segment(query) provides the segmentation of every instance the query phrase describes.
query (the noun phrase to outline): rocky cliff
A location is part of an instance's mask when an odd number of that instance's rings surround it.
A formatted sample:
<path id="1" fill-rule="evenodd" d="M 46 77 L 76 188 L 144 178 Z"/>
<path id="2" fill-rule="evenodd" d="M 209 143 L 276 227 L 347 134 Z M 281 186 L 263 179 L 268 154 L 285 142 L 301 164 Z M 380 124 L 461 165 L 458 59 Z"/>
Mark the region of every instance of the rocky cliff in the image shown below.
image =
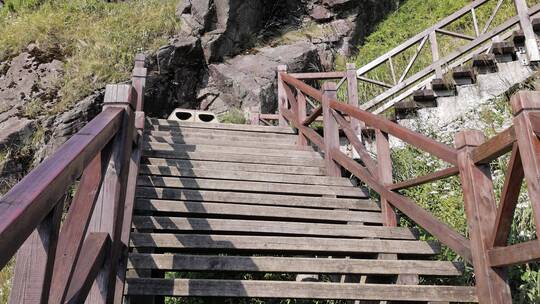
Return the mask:
<path id="1" fill-rule="evenodd" d="M 276 110 L 276 66 L 286 63 L 291 71 L 311 71 L 332 70 L 336 57 L 349 55 L 382 18 L 400 5 L 398 0 L 251 0 L 184 0 L 178 4 L 176 14 L 181 29 L 167 44 L 155 51 L 147 51 L 149 72 L 145 110 L 149 116 L 166 117 L 175 107 L 196 108 L 222 113 L 232 108 L 239 108 L 246 112 L 253 111 L 271 113 Z M 4 188 L 53 151 L 100 111 L 104 91 L 98 90 L 66 109 L 46 111 L 57 106 L 66 62 L 65 58 L 55 57 L 51 50 L 43 50 L 39 45 L 31 44 L 23 52 L 0 64 L 0 175 Z"/>

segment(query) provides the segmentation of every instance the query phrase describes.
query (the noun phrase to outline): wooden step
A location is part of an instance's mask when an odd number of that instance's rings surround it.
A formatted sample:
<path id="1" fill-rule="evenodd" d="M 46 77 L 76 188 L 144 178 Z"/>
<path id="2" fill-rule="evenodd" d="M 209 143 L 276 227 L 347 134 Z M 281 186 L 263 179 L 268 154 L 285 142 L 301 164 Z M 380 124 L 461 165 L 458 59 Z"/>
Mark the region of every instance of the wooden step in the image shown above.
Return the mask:
<path id="1" fill-rule="evenodd" d="M 377 223 L 382 223 L 381 212 L 352 211 L 344 210 L 326 210 L 302 208 L 291 207 L 232 204 L 222 203 L 195 202 L 177 201 L 168 201 L 137 199 L 135 206 L 136 211 L 149 211 L 158 212 L 175 213 L 175 216 L 184 215 L 195 216 L 193 215 L 206 216 L 213 215 L 222 218 L 227 216 L 236 218 L 240 217 L 245 218 L 263 218 L 283 220 L 306 220 L 320 222 L 354 222 Z"/>
<path id="2" fill-rule="evenodd" d="M 157 142 L 173 144 L 210 144 L 215 146 L 232 147 L 250 147 L 264 149 L 282 150 L 303 151 L 314 151 L 311 146 L 302 146 L 294 144 L 285 144 L 276 142 L 276 143 L 261 141 L 248 140 L 244 141 L 234 141 L 226 139 L 216 139 L 210 140 L 206 138 L 194 137 L 156 136 L 147 135 L 146 138 L 146 142 Z"/>
<path id="3" fill-rule="evenodd" d="M 241 233 L 248 234 L 287 235 L 332 237 L 394 239 L 415 240 L 416 238 L 412 230 L 407 228 L 395 227 L 361 226 L 355 225 L 308 223 L 304 223 L 276 221 L 244 220 L 203 218 L 182 218 L 139 216 L 133 217 L 133 227 L 139 231 L 155 230 L 155 232 L 167 231 L 177 233 L 181 232 L 202 233 L 227 233 L 232 234 Z"/>
<path id="4" fill-rule="evenodd" d="M 265 133 L 276 133 L 291 134 L 295 134 L 295 132 L 292 128 L 288 127 L 263 126 L 255 125 L 237 124 L 215 123 L 187 122 L 159 119 L 150 118 L 147 121 L 148 124 L 154 126 L 165 126 L 183 128 L 207 129 L 216 130 L 226 130 L 243 131 Z"/>
<path id="5" fill-rule="evenodd" d="M 213 190 L 238 191 L 245 192 L 272 193 L 278 193 L 316 195 L 331 195 L 347 197 L 366 198 L 366 193 L 359 188 L 354 187 L 338 186 L 309 185 L 278 183 L 247 181 L 237 181 L 214 179 L 190 178 L 177 177 L 147 176 L 142 175 L 138 179 L 138 186 L 150 186 L 162 188 L 177 188 L 190 189 Z"/>
<path id="6" fill-rule="evenodd" d="M 156 158 L 146 157 L 141 160 L 143 164 L 164 166 L 168 166 L 185 169 L 193 168 L 209 170 L 220 170 L 239 171 L 252 172 L 275 173 L 297 175 L 301 175 L 318 176 L 325 175 L 325 167 L 294 166 L 266 164 L 254 164 L 238 162 L 201 161 L 197 160 L 184 160 L 176 159 Z"/>
<path id="7" fill-rule="evenodd" d="M 238 162 L 242 163 L 265 164 L 288 165 L 297 166 L 324 167 L 324 159 L 321 157 L 298 157 L 276 156 L 252 155 L 245 155 L 233 153 L 205 152 L 193 152 L 171 151 L 164 151 L 146 150 L 142 152 L 145 157 L 160 158 L 194 160 L 216 161 L 227 162 Z"/>
<path id="8" fill-rule="evenodd" d="M 369 274 L 386 275 L 409 274 L 435 276 L 459 276 L 463 274 L 463 263 L 434 261 L 402 260 L 345 259 L 327 258 L 271 257 L 273 256 L 260 257 L 203 255 L 205 256 L 174 254 L 144 254 L 132 253 L 129 257 L 128 268 L 137 269 L 156 269 L 170 271 L 214 271 L 249 272 L 294 273 L 335 274 Z"/>
<path id="9" fill-rule="evenodd" d="M 139 174 L 144 175 L 170 176 L 179 177 L 190 177 L 245 181 L 258 181 L 284 183 L 314 185 L 341 186 L 347 186 L 352 187 L 353 185 L 350 180 L 343 178 L 320 176 L 298 175 L 281 174 L 257 172 L 234 171 L 226 170 L 211 170 L 187 168 L 186 169 L 170 166 L 164 166 L 142 165 L 139 170 Z"/>
<path id="10" fill-rule="evenodd" d="M 273 236 L 258 236 L 179 234 L 139 233 L 135 232 L 131 234 L 131 247 L 152 248 L 190 250 L 212 250 L 227 251 L 270 252 L 277 252 L 281 254 L 285 252 L 316 253 L 335 254 L 333 253 L 351 254 L 374 253 L 386 253 L 416 255 L 434 255 L 439 253 L 441 247 L 437 244 L 420 241 L 353 239 Z"/>
<path id="11" fill-rule="evenodd" d="M 420 285 L 413 286 L 407 285 L 373 284 L 337 283 L 270 281 L 225 280 L 169 279 L 141 278 L 128 278 L 125 290 L 125 295 L 138 295 L 187 296 L 248 298 L 312 299 L 398 301 L 407 301 L 454 302 L 469 303 L 478 301 L 475 288 L 469 287 Z"/>
<path id="12" fill-rule="evenodd" d="M 212 129 L 190 128 L 182 128 L 166 126 L 149 125 L 147 131 L 165 131 L 170 132 L 171 135 L 179 136 L 183 136 L 187 134 L 200 135 L 225 136 L 235 136 L 247 138 L 264 139 L 268 139 L 291 140 L 295 141 L 298 135 L 294 134 L 270 133 L 260 132 L 253 132 L 246 130 L 228 130 Z"/>
<path id="13" fill-rule="evenodd" d="M 202 145 L 204 144 L 195 145 L 173 144 L 149 142 L 144 145 L 144 149 L 149 150 L 168 152 L 186 152 L 209 153 L 218 151 L 221 153 L 248 155 L 267 156 L 290 157 L 296 157 L 317 158 L 322 159 L 323 157 L 320 153 L 312 151 L 297 151 L 291 150 L 287 151 L 270 149 L 251 148 L 241 147 L 231 147 L 217 146 L 210 144 Z"/>
<path id="14" fill-rule="evenodd" d="M 190 139 L 197 138 L 201 140 L 206 140 L 211 143 L 213 140 L 222 141 L 229 141 L 233 142 L 240 141 L 248 141 L 271 144 L 292 145 L 296 143 L 297 139 L 296 135 L 279 138 L 267 137 L 261 134 L 260 132 L 259 136 L 253 136 L 258 134 L 256 133 L 248 133 L 250 135 L 244 135 L 247 133 L 232 134 L 224 134 L 216 133 L 218 134 L 207 132 L 201 133 L 187 132 L 165 131 L 145 130 L 145 136 L 151 136 L 158 137 L 169 136 L 177 138 L 179 137 L 181 138 Z"/>
<path id="15" fill-rule="evenodd" d="M 172 200 L 179 201 L 198 201 L 245 204 L 256 205 L 283 206 L 291 206 L 311 208 L 340 209 L 345 209 L 371 211 L 380 211 L 379 205 L 368 199 L 350 199 L 322 197 L 314 197 L 287 195 L 271 194 L 230 192 L 220 191 L 192 190 L 167 188 L 137 187 L 136 194 L 139 198 Z"/>

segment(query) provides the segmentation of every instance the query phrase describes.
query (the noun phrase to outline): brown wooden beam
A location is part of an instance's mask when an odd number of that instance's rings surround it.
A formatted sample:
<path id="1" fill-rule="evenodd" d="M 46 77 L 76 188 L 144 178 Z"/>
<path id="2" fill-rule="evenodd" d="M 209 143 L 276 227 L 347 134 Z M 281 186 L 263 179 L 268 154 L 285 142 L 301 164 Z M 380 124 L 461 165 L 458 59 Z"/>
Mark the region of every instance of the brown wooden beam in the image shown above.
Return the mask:
<path id="1" fill-rule="evenodd" d="M 284 73 L 280 73 L 281 77 L 282 80 L 288 84 L 300 90 L 307 95 L 311 97 L 320 102 L 322 101 L 322 92 L 291 76 Z"/>
<path id="2" fill-rule="evenodd" d="M 365 183 L 372 189 L 390 202 L 396 208 L 405 214 L 413 221 L 444 244 L 453 250 L 467 261 L 471 261 L 470 241 L 444 223 L 406 197 L 387 189 L 386 187 L 371 176 L 368 171 L 338 149 L 334 149 L 332 156 L 337 163 L 356 176 Z"/>
<path id="3" fill-rule="evenodd" d="M 454 176 L 459 174 L 459 169 L 456 167 L 449 168 L 438 171 L 419 177 L 405 181 L 393 184 L 388 186 L 388 189 L 395 191 L 412 187 L 439 180 L 449 177 Z"/>
<path id="4" fill-rule="evenodd" d="M 323 130 L 324 134 L 323 139 L 324 140 L 325 152 L 326 174 L 329 176 L 341 177 L 341 169 L 334 161 L 331 155 L 334 148 L 340 148 L 339 137 L 339 128 L 337 123 L 331 112 L 332 110 L 329 104 L 331 100 L 337 99 L 337 85 L 333 82 L 326 82 L 323 86 L 322 106 L 323 110 L 323 122 L 324 126 Z"/>
<path id="5" fill-rule="evenodd" d="M 322 114 L 322 106 L 320 106 L 314 110 L 302 123 L 302 125 L 307 126 L 308 126 L 319 118 Z"/>
<path id="6" fill-rule="evenodd" d="M 489 257 L 489 262 L 492 267 L 504 267 L 523 264 L 540 260 L 540 240 L 533 240 L 524 243 L 520 243 L 513 245 L 505 247 L 496 247 L 488 251 Z"/>
<path id="7" fill-rule="evenodd" d="M 335 80 L 340 79 L 346 76 L 346 72 L 341 72 L 338 71 L 334 72 L 327 72 L 305 73 L 289 73 L 289 75 L 295 78 L 302 80 Z"/>
<path id="8" fill-rule="evenodd" d="M 85 241 L 81 251 L 82 253 L 76 267 L 72 282 L 70 284 L 65 303 L 75 304 L 78 303 L 84 303 L 93 283 L 97 276 L 110 248 L 110 236 L 106 233 L 90 233 Z"/>
<path id="9" fill-rule="evenodd" d="M 498 303 L 502 304 L 511 303 L 510 289 L 506 280 L 505 272 L 500 269 L 494 269 L 489 265 L 488 252 L 490 248 L 492 229 L 496 216 L 496 207 L 489 165 L 476 165 L 472 159 L 470 153 L 473 149 L 484 142 L 484 135 L 481 131 L 467 130 L 457 134 L 455 139 L 456 147 L 459 152 L 458 160 L 466 214 L 471 242 L 471 251 L 476 283 L 477 292 L 480 303 Z"/>
<path id="10" fill-rule="evenodd" d="M 491 246 L 494 247 L 506 245 L 509 236 L 515 210 L 518 200 L 522 184 L 524 177 L 524 173 L 518 144 L 514 142 L 514 145 L 509 163 L 507 169 L 505 179 L 501 193 L 500 202 L 497 211 L 497 215 L 493 230 L 493 235 L 491 239 Z"/>
<path id="11" fill-rule="evenodd" d="M 513 145 L 516 140 L 516 136 L 514 127 L 512 126 L 503 131 L 476 148 L 471 152 L 473 161 L 477 164 L 484 164 L 488 163 L 497 158 L 507 153 L 511 150 Z"/>

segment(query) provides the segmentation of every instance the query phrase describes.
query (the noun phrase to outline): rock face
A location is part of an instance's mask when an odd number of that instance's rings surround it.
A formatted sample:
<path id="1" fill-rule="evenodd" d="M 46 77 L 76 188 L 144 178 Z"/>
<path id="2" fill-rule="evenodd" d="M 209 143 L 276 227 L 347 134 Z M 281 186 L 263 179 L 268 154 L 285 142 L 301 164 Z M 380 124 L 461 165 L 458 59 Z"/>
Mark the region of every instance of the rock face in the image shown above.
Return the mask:
<path id="1" fill-rule="evenodd" d="M 272 48 L 268 47 L 260 49 L 259 53 L 252 55 L 238 56 L 219 64 L 209 65 L 209 86 L 205 91 L 214 92 L 209 98 L 207 94 L 201 102 L 202 107 L 216 113 L 221 113 L 233 107 L 241 108 L 247 111 L 255 111 L 265 113 L 272 113 L 276 110 L 277 90 L 276 86 L 277 72 L 277 65 L 287 65 L 290 71 L 307 71 L 318 65 L 319 61 L 317 50 L 313 43 L 301 42 L 296 44 Z"/>
<path id="2" fill-rule="evenodd" d="M 161 48 L 155 56 L 150 56 L 148 67 L 149 72 L 147 82 L 145 98 L 145 110 L 149 115 L 157 117 L 166 117 L 175 107 L 193 108 L 197 107 L 197 92 L 206 70 L 203 51 L 199 39 L 195 37 L 182 37 L 172 40 L 170 44 Z"/>

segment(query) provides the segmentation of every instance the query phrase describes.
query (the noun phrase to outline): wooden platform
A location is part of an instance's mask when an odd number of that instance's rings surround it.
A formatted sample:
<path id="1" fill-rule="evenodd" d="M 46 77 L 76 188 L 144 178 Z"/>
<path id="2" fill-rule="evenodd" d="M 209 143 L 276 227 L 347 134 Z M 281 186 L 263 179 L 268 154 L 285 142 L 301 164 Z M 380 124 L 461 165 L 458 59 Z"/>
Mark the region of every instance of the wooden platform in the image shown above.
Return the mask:
<path id="1" fill-rule="evenodd" d="M 182 123 L 163 120 L 148 120 L 142 162 L 139 174 L 131 236 L 127 283 L 124 294 L 133 303 L 162 303 L 163 297 L 240 298 L 318 299 L 415 302 L 477 302 L 474 287 L 419 284 L 424 278 L 460 276 L 464 270 L 461 263 L 435 261 L 431 258 L 440 252 L 440 244 L 417 240 L 415 232 L 407 228 L 383 227 L 379 204 L 369 199 L 366 191 L 347 179 L 326 176 L 323 155 L 308 146 L 296 146 L 296 134 L 291 128 L 220 124 Z"/>

